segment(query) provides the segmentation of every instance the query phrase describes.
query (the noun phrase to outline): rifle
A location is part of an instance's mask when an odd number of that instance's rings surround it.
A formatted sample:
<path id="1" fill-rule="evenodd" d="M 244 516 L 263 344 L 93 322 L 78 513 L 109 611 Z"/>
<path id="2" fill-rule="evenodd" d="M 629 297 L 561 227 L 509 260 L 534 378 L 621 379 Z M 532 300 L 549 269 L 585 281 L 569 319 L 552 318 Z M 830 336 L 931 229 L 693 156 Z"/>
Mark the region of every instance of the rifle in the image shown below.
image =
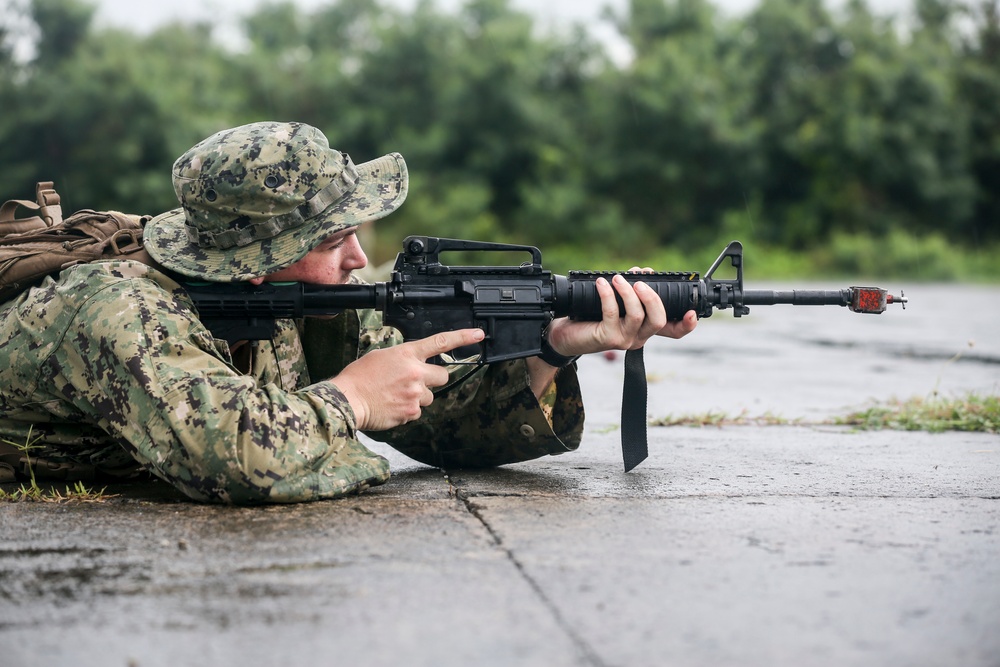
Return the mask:
<path id="1" fill-rule="evenodd" d="M 838 305 L 860 313 L 882 314 L 890 304 L 900 303 L 905 310 L 906 298 L 876 287 L 853 287 L 837 290 L 745 290 L 743 283 L 743 244 L 731 241 L 702 278 L 698 272 L 631 273 L 608 271 L 570 271 L 566 277 L 543 269 L 540 249 L 530 246 L 419 236 L 406 237 L 389 281 L 360 285 L 315 285 L 300 283 L 184 283 L 204 323 L 215 337 L 230 341 L 271 339 L 277 319 L 333 315 L 345 309 L 373 308 L 382 312 L 384 324 L 398 329 L 408 341 L 446 331 L 477 327 L 487 334 L 468 363 L 485 364 L 539 355 L 543 350 L 545 328 L 553 318 L 565 316 L 582 321 L 599 321 L 603 314 L 595 280 L 621 274 L 631 283 L 642 280 L 661 297 L 669 321 L 678 321 L 691 309 L 701 318 L 710 317 L 715 310 L 732 309 L 735 318 L 749 314 L 751 305 Z M 626 473 L 647 457 L 645 425 L 646 381 L 641 349 L 626 352 L 625 394 L 623 398 L 622 437 Z M 529 253 L 531 260 L 518 265 L 449 265 L 441 262 L 441 254 L 450 252 L 477 253 Z M 714 274 L 728 262 L 736 271 L 735 278 L 719 279 Z"/>

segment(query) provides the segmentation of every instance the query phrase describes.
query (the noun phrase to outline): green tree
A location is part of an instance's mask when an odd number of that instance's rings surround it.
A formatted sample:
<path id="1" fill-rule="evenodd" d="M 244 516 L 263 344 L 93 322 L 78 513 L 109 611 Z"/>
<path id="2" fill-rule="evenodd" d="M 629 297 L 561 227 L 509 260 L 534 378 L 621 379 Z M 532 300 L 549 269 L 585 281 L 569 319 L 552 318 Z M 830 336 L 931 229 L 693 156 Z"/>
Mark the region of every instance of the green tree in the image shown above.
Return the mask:
<path id="1" fill-rule="evenodd" d="M 35 61 L 37 66 L 43 68 L 50 65 L 56 65 L 73 56 L 82 43 L 87 37 L 96 8 L 92 4 L 82 0 L 31 0 L 29 11 L 30 17 L 39 30 L 39 37 L 36 46 L 37 55 Z"/>
<path id="2" fill-rule="evenodd" d="M 195 141 L 235 122 L 244 97 L 230 93 L 231 68 L 212 42 L 209 28 L 202 26 L 169 26 L 144 39 L 116 30 L 94 31 L 91 25 L 92 7 L 77 0 L 32 0 L 28 12 L 39 29 L 35 59 L 22 65 L 0 121 L 0 173 L 12 196 L 29 197 L 37 180 L 54 180 L 67 208 L 106 208 L 154 214 L 177 205 L 170 183 L 169 170 L 174 158 Z"/>
<path id="3" fill-rule="evenodd" d="M 635 60 L 623 71 L 602 78 L 600 96 L 604 101 L 600 136 L 595 137 L 601 152 L 594 164 L 594 185 L 620 203 L 633 224 L 645 230 L 654 242 L 679 244 L 688 248 L 716 239 L 724 210 L 743 207 L 759 176 L 754 151 L 759 130 L 750 113 L 750 100 L 732 46 L 733 35 L 729 26 L 705 0 L 632 0 L 629 15 L 617 19 L 619 29 L 635 50 Z"/>
<path id="4" fill-rule="evenodd" d="M 37 180 L 55 180 L 68 205 L 155 213 L 175 205 L 168 172 L 174 158 L 196 141 L 222 128 L 262 119 L 302 120 L 324 129 L 334 146 L 362 161 L 392 150 L 405 154 L 412 171 L 408 205 L 376 228 L 391 240 L 375 259 L 395 253 L 399 235 L 415 232 L 534 243 L 568 257 L 573 246 L 610 260 L 668 244 L 689 252 L 729 237 L 806 249 L 820 243 L 853 252 L 856 240 L 916 233 L 931 239 L 919 247 L 937 248 L 936 232 L 972 245 L 1000 238 L 1000 30 L 996 0 L 980 0 L 967 16 L 955 0 L 913 0 L 918 22 L 907 31 L 855 0 L 833 15 L 820 0 L 765 0 L 741 18 L 725 19 L 708 0 L 632 0 L 622 14 L 607 13 L 633 50 L 633 59 L 617 64 L 585 28 L 543 32 L 508 0 L 468 0 L 458 12 L 445 12 L 426 0 L 407 12 L 375 0 L 334 0 L 307 12 L 287 1 L 258 6 L 243 21 L 245 44 L 224 44 L 208 24 L 175 23 L 142 37 L 92 25 L 93 6 L 85 0 L 15 0 L 0 23 L 0 175 L 11 197 L 29 197 Z M 34 50 L 14 50 L 15 38 L 33 40 Z"/>
<path id="5" fill-rule="evenodd" d="M 971 170 L 977 185 L 973 217 L 961 231 L 965 241 L 975 246 L 987 241 L 996 242 L 1000 237 L 1000 144 L 1000 5 L 997 0 L 983 0 L 973 13 L 975 30 L 964 46 L 957 76 L 959 96 L 969 113 L 969 138 Z"/>
<path id="6" fill-rule="evenodd" d="M 890 26 L 877 22 L 860 1 L 850 4 L 846 23 L 837 25 L 816 0 L 766 0 L 746 21 L 758 38 L 745 52 L 758 91 L 755 112 L 766 127 L 762 148 L 766 161 L 766 179 L 762 190 L 763 206 L 769 217 L 765 238 L 803 248 L 836 232 L 873 232 L 880 235 L 895 227 L 928 230 L 938 229 L 943 221 L 960 226 L 968 219 L 974 184 L 968 172 L 966 114 L 957 102 L 944 13 L 926 10 L 940 22 L 924 24 L 906 43 L 898 40 Z"/>

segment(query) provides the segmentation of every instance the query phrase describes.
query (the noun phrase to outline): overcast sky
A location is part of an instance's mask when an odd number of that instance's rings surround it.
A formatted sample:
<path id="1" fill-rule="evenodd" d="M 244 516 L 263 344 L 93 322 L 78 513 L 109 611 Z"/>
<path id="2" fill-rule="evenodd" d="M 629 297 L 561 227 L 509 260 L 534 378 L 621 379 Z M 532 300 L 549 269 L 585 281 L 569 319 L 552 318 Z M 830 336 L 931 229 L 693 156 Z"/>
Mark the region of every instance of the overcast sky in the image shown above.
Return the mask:
<path id="1" fill-rule="evenodd" d="M 171 0 L 167 2 L 145 2 L 134 0 L 98 0 L 98 17 L 101 22 L 147 30 L 158 24 L 171 19 L 189 17 L 208 18 L 227 11 L 246 12 L 258 5 L 262 4 L 263 0 Z M 514 6 L 535 14 L 542 23 L 568 24 L 574 21 L 596 22 L 603 7 L 608 6 L 620 11 L 627 6 L 627 0 L 511 0 Z M 899 13 L 910 5 L 909 0 L 869 0 L 869 5 L 876 11 L 884 13 L 894 12 Z M 744 12 L 755 4 L 755 0 L 715 0 L 716 5 L 725 11 L 737 14 Z M 450 10 L 461 6 L 462 0 L 437 0 L 437 6 Z M 294 0 L 302 8 L 311 8 L 324 4 L 325 0 Z M 389 3 L 408 9 L 415 5 L 415 0 L 384 0 Z M 832 0 L 831 6 L 837 6 L 842 3 L 837 0 Z"/>
<path id="2" fill-rule="evenodd" d="M 175 0 L 151 2 L 140 0 L 97 0 L 98 12 L 97 19 L 101 24 L 131 27 L 145 32 L 162 23 L 178 19 L 203 19 L 216 18 L 229 12 L 234 15 L 245 14 L 265 0 Z M 603 36 L 604 32 L 600 30 L 599 18 L 604 7 L 610 7 L 620 12 L 627 6 L 628 0 L 512 0 L 512 4 L 535 15 L 541 26 L 560 28 L 576 22 L 586 22 L 598 34 Z M 869 7 L 880 13 L 901 13 L 910 6 L 911 0 L 869 0 Z M 756 0 L 714 0 L 715 5 L 727 13 L 737 15 L 745 12 L 756 4 Z M 452 10 L 462 5 L 462 0 L 436 0 L 441 9 Z M 296 4 L 305 9 L 311 9 L 330 0 L 295 0 Z M 389 3 L 408 9 L 415 5 L 416 0 L 384 0 Z M 844 0 L 828 0 L 829 6 L 840 6 Z"/>
<path id="3" fill-rule="evenodd" d="M 138 2 L 134 0 L 98 0 L 98 18 L 102 22 L 135 27 L 146 30 L 166 20 L 191 16 L 202 18 L 216 16 L 225 11 L 246 12 L 258 5 L 263 4 L 263 0 L 172 0 L 168 2 Z M 567 24 L 574 21 L 595 22 L 606 5 L 621 9 L 627 5 L 627 0 L 512 0 L 513 6 L 532 12 L 543 23 Z M 725 4 L 738 10 L 751 6 L 752 0 L 723 0 Z M 439 8 L 451 10 L 461 6 L 461 0 L 436 0 Z M 325 0 L 295 0 L 295 4 L 303 8 L 312 8 L 324 4 Z M 415 0 L 383 0 L 388 3 L 408 9 L 415 5 Z"/>
<path id="4" fill-rule="evenodd" d="M 164 23 L 176 20 L 214 20 L 217 26 L 216 34 L 222 38 L 238 39 L 238 17 L 247 14 L 267 0 L 176 0 L 149 2 L 142 0 L 96 0 L 98 24 L 130 28 L 145 33 Z M 576 23 L 586 23 L 591 35 L 603 42 L 613 59 L 623 63 L 630 58 L 630 49 L 608 22 L 599 20 L 603 9 L 609 7 L 619 13 L 623 13 L 629 0 L 511 0 L 513 6 L 532 13 L 541 28 L 561 31 Z M 869 7 L 877 13 L 902 15 L 914 0 L 868 0 Z M 737 15 L 743 14 L 756 5 L 758 0 L 712 0 L 726 14 Z M 331 1 L 330 0 L 293 0 L 300 7 L 308 11 Z M 455 10 L 463 4 L 463 0 L 436 0 L 437 6 L 445 10 Z M 382 0 L 408 10 L 416 4 L 416 0 Z M 847 0 L 827 0 L 828 6 L 840 7 Z M 231 18 L 221 21 L 228 14 Z"/>

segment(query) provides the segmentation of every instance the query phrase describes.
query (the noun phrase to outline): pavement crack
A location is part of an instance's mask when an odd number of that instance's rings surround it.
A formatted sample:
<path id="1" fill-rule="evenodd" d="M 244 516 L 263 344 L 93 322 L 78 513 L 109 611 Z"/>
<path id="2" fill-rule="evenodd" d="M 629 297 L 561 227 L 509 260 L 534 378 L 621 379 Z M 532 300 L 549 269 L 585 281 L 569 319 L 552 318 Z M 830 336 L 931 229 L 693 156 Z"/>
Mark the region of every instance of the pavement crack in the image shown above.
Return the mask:
<path id="1" fill-rule="evenodd" d="M 558 607 L 535 578 L 527 570 L 523 563 L 517 558 L 512 549 L 505 545 L 502 538 L 484 515 L 482 505 L 475 503 L 475 497 L 463 489 L 455 487 L 455 496 L 468 512 L 484 527 L 496 546 L 513 566 L 520 576 L 531 589 L 542 604 L 579 652 L 583 659 L 583 664 L 599 667 L 607 667 L 605 663 L 590 644 L 563 615 Z"/>

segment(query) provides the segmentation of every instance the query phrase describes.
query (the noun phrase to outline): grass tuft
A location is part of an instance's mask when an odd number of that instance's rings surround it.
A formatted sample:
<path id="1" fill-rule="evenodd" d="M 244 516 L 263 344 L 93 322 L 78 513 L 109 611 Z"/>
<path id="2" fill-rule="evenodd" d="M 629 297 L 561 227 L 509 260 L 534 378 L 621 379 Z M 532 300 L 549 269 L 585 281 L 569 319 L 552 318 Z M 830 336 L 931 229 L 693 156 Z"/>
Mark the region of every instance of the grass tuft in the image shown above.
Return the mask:
<path id="1" fill-rule="evenodd" d="M 106 487 L 99 490 L 90 489 L 80 481 L 75 482 L 72 486 L 66 485 L 63 491 L 54 486 L 41 487 L 36 480 L 30 457 L 31 451 L 37 448 L 38 438 L 33 438 L 30 429 L 25 443 L 15 443 L 5 439 L 4 442 L 22 451 L 26 459 L 29 476 L 29 484 L 22 484 L 17 488 L 9 491 L 0 488 L 0 502 L 49 502 L 58 503 L 81 502 L 100 502 L 115 496 L 105 493 Z"/>
<path id="2" fill-rule="evenodd" d="M 66 485 L 63 490 L 55 486 L 43 487 L 32 481 L 29 485 L 22 484 L 17 488 L 11 491 L 0 489 L 0 502 L 36 502 L 59 503 L 83 503 L 100 502 L 116 496 L 105 493 L 106 487 L 99 490 L 90 489 L 80 481 L 75 482 L 72 486 Z"/>
<path id="3" fill-rule="evenodd" d="M 851 426 L 865 430 L 886 429 L 936 432 L 951 431 L 965 431 L 995 433 L 1000 432 L 1000 397 L 969 394 L 960 398 L 948 399 L 937 396 L 926 398 L 916 397 L 904 401 L 894 400 L 846 415 L 832 420 L 833 424 Z"/>
<path id="4" fill-rule="evenodd" d="M 738 425 L 757 425 L 762 426 L 800 424 L 801 420 L 791 420 L 769 412 L 756 416 L 751 416 L 745 410 L 734 416 L 726 413 L 709 411 L 705 413 L 700 413 L 676 416 L 668 415 L 663 418 L 651 420 L 649 426 L 687 426 L 702 427 L 711 426 L 718 427 Z"/>
<path id="5" fill-rule="evenodd" d="M 968 431 L 992 433 L 1000 433 L 1000 396 L 982 396 L 972 393 L 952 400 L 935 395 L 927 398 L 916 397 L 903 401 L 896 399 L 842 416 L 819 422 L 812 422 L 800 419 L 787 419 L 769 412 L 759 416 L 749 416 L 746 410 L 734 416 L 721 412 L 708 412 L 658 418 L 650 421 L 649 426 L 677 426 L 714 427 L 752 425 L 762 426 L 799 425 L 815 426 L 826 425 L 850 426 L 865 430 L 887 429 L 936 432 L 951 431 Z"/>

